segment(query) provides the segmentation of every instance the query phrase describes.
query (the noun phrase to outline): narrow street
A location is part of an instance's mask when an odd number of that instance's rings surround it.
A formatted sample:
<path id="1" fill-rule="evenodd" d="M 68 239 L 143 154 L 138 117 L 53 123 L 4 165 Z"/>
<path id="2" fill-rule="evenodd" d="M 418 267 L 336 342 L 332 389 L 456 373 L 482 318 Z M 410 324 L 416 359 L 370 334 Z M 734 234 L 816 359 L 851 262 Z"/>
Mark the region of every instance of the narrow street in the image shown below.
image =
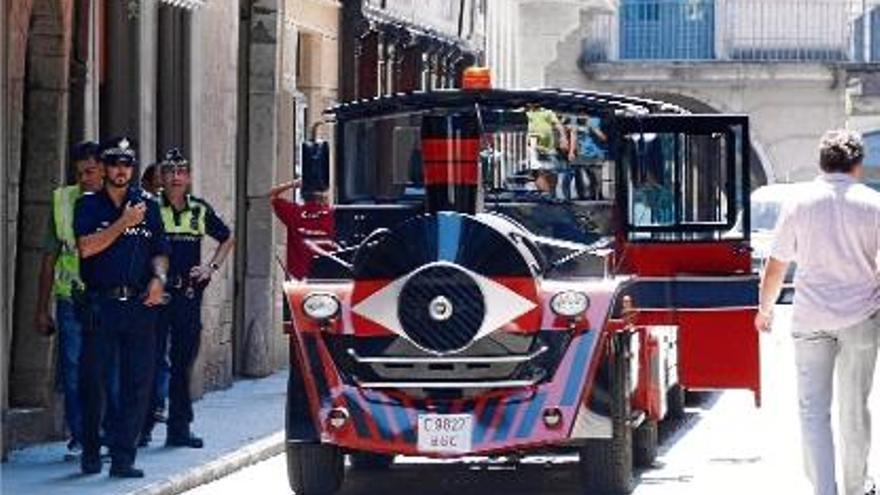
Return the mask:
<path id="1" fill-rule="evenodd" d="M 789 306 L 779 308 L 774 334 L 762 337 L 764 404 L 757 410 L 749 393 L 737 391 L 718 393 L 696 393 L 689 400 L 686 419 L 678 424 L 665 425 L 661 433 L 661 450 L 655 467 L 640 472 L 635 495 L 698 494 L 790 494 L 807 493 L 809 488 L 801 470 L 800 443 L 796 416 L 792 356 L 789 335 Z M 504 464 L 502 460 L 487 462 L 484 458 L 455 463 L 440 462 L 417 458 L 398 459 L 390 472 L 385 474 L 348 471 L 342 495 L 384 494 L 388 495 L 433 494 L 481 495 L 489 493 L 510 495 L 555 494 L 582 494 L 579 486 L 576 455 L 528 458 L 516 467 Z M 191 495 L 217 495 L 246 493 L 277 494 L 291 493 L 287 484 L 285 457 L 280 455 L 187 493 Z M 870 465 L 875 476 L 880 465 L 880 457 L 875 448 Z M 880 410 L 880 393 L 871 397 L 875 412 Z M 873 445 L 880 445 L 880 436 L 875 428 Z"/>

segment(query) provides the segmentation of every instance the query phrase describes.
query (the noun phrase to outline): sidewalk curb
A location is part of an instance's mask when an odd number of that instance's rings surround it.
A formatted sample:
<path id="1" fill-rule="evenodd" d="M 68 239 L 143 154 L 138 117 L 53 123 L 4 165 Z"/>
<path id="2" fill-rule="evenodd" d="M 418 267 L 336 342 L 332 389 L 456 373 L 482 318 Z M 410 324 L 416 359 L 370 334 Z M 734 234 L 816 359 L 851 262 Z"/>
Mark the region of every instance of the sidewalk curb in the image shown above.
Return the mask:
<path id="1" fill-rule="evenodd" d="M 234 472 L 272 457 L 284 451 L 284 431 L 282 430 L 242 447 L 208 463 L 190 469 L 182 473 L 171 476 L 162 481 L 131 491 L 126 495 L 176 495 L 224 477 Z"/>

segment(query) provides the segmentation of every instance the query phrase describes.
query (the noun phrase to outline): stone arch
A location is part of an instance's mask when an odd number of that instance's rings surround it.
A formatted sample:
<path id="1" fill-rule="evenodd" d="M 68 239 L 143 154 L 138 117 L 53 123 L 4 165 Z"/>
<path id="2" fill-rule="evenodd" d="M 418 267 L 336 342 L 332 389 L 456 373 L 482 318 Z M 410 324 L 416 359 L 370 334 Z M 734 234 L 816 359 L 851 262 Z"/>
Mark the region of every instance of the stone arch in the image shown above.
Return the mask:
<path id="1" fill-rule="evenodd" d="M 641 93 L 640 96 L 665 101 L 679 106 L 695 113 L 736 113 L 727 108 L 724 104 L 713 102 L 707 104 L 707 99 L 688 95 L 681 92 L 672 92 L 666 90 L 662 91 L 649 91 Z M 775 182 L 775 175 L 773 171 L 773 165 L 754 127 L 750 129 L 751 165 L 751 186 L 753 190 L 763 185 Z"/>
<path id="2" fill-rule="evenodd" d="M 12 247 L 8 270 L 15 289 L 10 292 L 12 299 L 12 335 L 8 390 L 9 404 L 12 408 L 36 408 L 46 414 L 26 423 L 38 430 L 9 428 L 17 435 L 43 437 L 50 432 L 60 433 L 60 423 L 54 419 L 56 402 L 52 389 L 54 366 L 52 342 L 33 332 L 38 276 L 42 253 L 42 242 L 49 216 L 51 190 L 63 181 L 67 152 L 69 66 L 72 6 L 74 2 L 63 0 L 33 0 L 15 2 L 9 20 L 11 28 L 9 49 L 10 91 L 10 158 L 7 170 L 7 184 L 10 201 L 8 233 L 15 242 Z M 18 439 L 12 438 L 10 443 L 15 444 Z"/>

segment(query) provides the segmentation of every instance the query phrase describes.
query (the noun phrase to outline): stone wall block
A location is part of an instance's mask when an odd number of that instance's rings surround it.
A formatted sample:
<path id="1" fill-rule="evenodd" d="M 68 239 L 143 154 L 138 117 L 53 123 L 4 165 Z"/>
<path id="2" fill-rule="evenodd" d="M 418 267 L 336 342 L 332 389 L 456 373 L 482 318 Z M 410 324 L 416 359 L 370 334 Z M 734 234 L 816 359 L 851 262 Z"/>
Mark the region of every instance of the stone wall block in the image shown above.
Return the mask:
<path id="1" fill-rule="evenodd" d="M 274 371 L 272 364 L 274 353 L 272 348 L 274 343 L 272 337 L 274 323 L 272 318 L 275 292 L 271 277 L 248 277 L 245 284 L 246 298 L 244 328 L 238 329 L 241 333 L 240 341 L 244 351 L 240 370 L 243 375 L 256 377 L 266 376 Z"/>
<path id="2" fill-rule="evenodd" d="M 68 71 L 64 69 L 67 62 L 67 58 L 63 56 L 51 55 L 39 56 L 30 58 L 27 77 L 29 88 L 49 89 L 59 91 L 66 91 L 69 83 Z"/>
<path id="3" fill-rule="evenodd" d="M 276 162 L 276 145 L 277 139 L 275 118 L 267 118 L 267 116 L 275 116 L 276 98 L 275 94 L 255 95 L 251 94 L 249 113 L 251 125 L 251 131 L 249 138 L 250 154 L 247 173 L 248 177 L 247 186 L 247 197 L 261 197 L 265 198 L 270 188 L 274 185 L 275 177 L 274 169 Z"/>
<path id="4" fill-rule="evenodd" d="M 273 93 L 278 85 L 278 76 L 275 67 L 278 61 L 277 52 L 278 48 L 276 44 L 255 44 L 251 46 L 251 54 L 249 90 L 252 94 L 257 93 Z"/>
<path id="5" fill-rule="evenodd" d="M 284 260 L 283 251 L 276 252 L 275 245 L 272 241 L 274 216 L 266 198 L 257 198 L 250 201 L 249 218 L 246 235 L 248 259 L 246 276 L 251 277 L 270 277 L 272 269 L 276 264 L 276 253 Z"/>

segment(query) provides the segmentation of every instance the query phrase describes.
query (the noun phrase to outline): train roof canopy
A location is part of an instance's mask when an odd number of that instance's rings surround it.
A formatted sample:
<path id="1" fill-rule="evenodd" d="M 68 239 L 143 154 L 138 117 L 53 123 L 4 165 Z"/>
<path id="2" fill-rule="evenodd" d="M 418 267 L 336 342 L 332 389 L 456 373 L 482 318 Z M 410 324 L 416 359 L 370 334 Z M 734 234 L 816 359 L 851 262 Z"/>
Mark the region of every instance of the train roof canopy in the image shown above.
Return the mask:
<path id="1" fill-rule="evenodd" d="M 546 88 L 534 90 L 513 90 L 497 89 L 475 90 L 448 89 L 425 92 L 421 91 L 389 95 L 343 103 L 327 109 L 325 113 L 341 120 L 375 117 L 392 114 L 447 109 L 467 108 L 476 105 L 489 108 L 499 108 L 522 107 L 528 104 L 537 104 L 546 109 L 564 113 L 619 113 L 633 116 L 651 114 L 687 114 L 686 110 L 676 105 L 656 100 L 615 94 L 591 91 Z"/>

